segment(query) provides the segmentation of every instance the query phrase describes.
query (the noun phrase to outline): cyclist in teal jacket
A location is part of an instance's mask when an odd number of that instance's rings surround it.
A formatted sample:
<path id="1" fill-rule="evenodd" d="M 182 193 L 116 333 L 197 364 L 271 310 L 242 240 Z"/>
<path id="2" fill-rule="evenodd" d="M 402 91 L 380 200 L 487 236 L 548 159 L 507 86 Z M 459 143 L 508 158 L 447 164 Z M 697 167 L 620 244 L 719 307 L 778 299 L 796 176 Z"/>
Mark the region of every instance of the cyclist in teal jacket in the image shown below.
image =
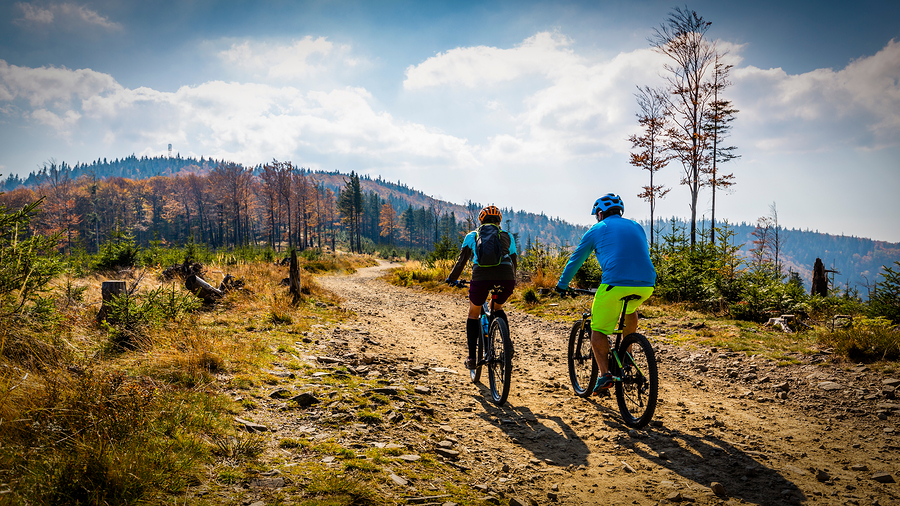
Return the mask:
<path id="1" fill-rule="evenodd" d="M 500 229 L 502 218 L 500 210 L 494 206 L 487 206 L 479 212 L 480 230 L 486 226 L 494 227 L 497 234 L 493 236 L 499 243 L 499 264 L 484 266 L 480 260 L 476 243 L 479 231 L 473 231 L 465 236 L 457 261 L 445 282 L 454 285 L 471 257 L 473 265 L 468 295 L 470 302 L 466 327 L 468 351 L 468 355 L 464 362 L 468 370 L 476 367 L 477 343 L 482 331 L 480 320 L 481 307 L 487 299 L 492 288 L 496 286 L 502 287 L 494 299 L 494 316 L 506 320 L 506 316 L 502 306 L 513 292 L 516 282 L 517 253 L 514 236 Z"/>
<path id="2" fill-rule="evenodd" d="M 582 236 L 580 243 L 572 254 L 557 284 L 557 291 L 564 293 L 575 274 L 591 253 L 594 252 L 602 270 L 602 282 L 595 295 L 591 313 L 592 345 L 593 353 L 598 366 L 600 376 L 595 391 L 608 388 L 614 383 L 608 367 L 609 342 L 607 336 L 615 331 L 623 303 L 620 299 L 628 294 L 640 295 L 640 299 L 629 303 L 625 320 L 624 336 L 636 332 L 639 317 L 635 311 L 653 292 L 656 279 L 656 272 L 651 260 L 646 235 L 642 227 L 634 221 L 623 218 L 624 203 L 618 195 L 610 193 L 596 200 L 591 211 L 598 222 Z"/>

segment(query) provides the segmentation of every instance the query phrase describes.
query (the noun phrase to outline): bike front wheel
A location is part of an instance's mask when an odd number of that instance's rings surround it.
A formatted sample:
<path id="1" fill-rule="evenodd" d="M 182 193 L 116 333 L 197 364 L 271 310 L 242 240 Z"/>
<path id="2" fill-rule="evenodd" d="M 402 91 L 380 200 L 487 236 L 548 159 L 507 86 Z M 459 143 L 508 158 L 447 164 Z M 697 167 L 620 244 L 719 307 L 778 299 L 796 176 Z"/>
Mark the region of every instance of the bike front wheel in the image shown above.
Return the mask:
<path id="1" fill-rule="evenodd" d="M 620 412 L 625 424 L 632 428 L 642 428 L 650 422 L 654 413 L 658 396 L 658 374 L 655 353 L 649 341 L 641 334 L 633 333 L 623 339 L 616 353 L 622 359 L 621 380 L 615 383 L 616 397 Z"/>
<path id="2" fill-rule="evenodd" d="M 499 406 L 505 403 L 509 394 L 511 378 L 513 349 L 507 324 L 502 318 L 496 318 L 491 324 L 488 337 L 487 361 L 489 377 L 489 384 L 493 402 Z"/>
<path id="3" fill-rule="evenodd" d="M 571 384 L 576 395 L 583 397 L 587 397 L 591 395 L 593 387 L 597 379 L 598 371 L 597 365 L 593 358 L 591 343 L 590 319 L 581 319 L 574 324 L 570 333 L 568 348 L 568 367 Z"/>

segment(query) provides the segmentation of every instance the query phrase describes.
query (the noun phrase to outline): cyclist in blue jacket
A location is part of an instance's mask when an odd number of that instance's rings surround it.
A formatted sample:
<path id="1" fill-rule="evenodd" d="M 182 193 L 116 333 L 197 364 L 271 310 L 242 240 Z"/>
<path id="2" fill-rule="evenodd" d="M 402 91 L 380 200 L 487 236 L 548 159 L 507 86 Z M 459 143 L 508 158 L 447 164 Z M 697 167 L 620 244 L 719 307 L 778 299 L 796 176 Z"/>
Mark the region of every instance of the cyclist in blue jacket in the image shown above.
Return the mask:
<path id="1" fill-rule="evenodd" d="M 642 298 L 629 302 L 625 319 L 624 337 L 635 332 L 638 324 L 638 316 L 635 311 L 653 292 L 657 274 L 650 258 L 648 244 L 643 227 L 634 221 L 623 218 L 624 204 L 620 196 L 610 193 L 596 200 L 591 211 L 598 222 L 582 236 L 580 243 L 570 257 L 556 287 L 557 291 L 564 293 L 573 277 L 590 253 L 594 252 L 602 270 L 602 283 L 598 288 L 592 305 L 591 322 L 592 336 L 591 341 L 593 354 L 598 366 L 600 376 L 595 391 L 609 388 L 614 383 L 608 365 L 609 345 L 608 335 L 615 331 L 622 308 L 622 297 L 633 294 Z"/>
<path id="2" fill-rule="evenodd" d="M 481 308 L 493 287 L 500 286 L 502 290 L 496 295 L 492 316 L 507 319 L 502 307 L 514 290 L 517 264 L 517 253 L 514 236 L 500 229 L 502 218 L 500 210 L 494 206 L 487 206 L 479 214 L 480 227 L 465 236 L 457 261 L 445 282 L 454 285 L 471 257 L 473 265 L 472 274 L 468 295 L 470 302 L 466 327 L 468 354 L 464 365 L 469 369 L 474 369 L 476 365 L 477 344 L 482 332 L 480 319 Z"/>

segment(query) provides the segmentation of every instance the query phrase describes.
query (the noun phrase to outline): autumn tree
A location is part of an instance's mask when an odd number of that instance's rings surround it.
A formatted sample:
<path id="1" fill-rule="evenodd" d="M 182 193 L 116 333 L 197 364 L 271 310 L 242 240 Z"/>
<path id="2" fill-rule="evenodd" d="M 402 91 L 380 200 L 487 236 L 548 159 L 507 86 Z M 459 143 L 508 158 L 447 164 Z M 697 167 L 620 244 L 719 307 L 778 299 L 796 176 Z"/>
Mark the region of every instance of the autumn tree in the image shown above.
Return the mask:
<path id="1" fill-rule="evenodd" d="M 45 224 L 44 231 L 45 235 L 59 234 L 60 239 L 65 239 L 65 251 L 70 253 L 73 243 L 78 237 L 78 227 L 81 221 L 81 215 L 76 212 L 76 201 L 78 194 L 77 185 L 70 177 L 69 171 L 65 164 L 59 165 L 52 161 L 49 166 L 45 166 L 41 173 L 41 182 L 38 191 L 45 198 L 41 220 Z"/>
<path id="2" fill-rule="evenodd" d="M 711 152 L 709 162 L 701 169 L 703 173 L 702 185 L 711 188 L 711 224 L 710 237 L 711 243 L 715 245 L 716 231 L 716 203 L 717 189 L 728 190 L 735 184 L 733 173 L 724 173 L 720 172 L 720 166 L 739 157 L 736 153 L 736 146 L 725 146 L 725 141 L 731 129 L 731 124 L 738 110 L 734 108 L 732 102 L 723 98 L 722 94 L 724 89 L 732 84 L 728 79 L 728 75 L 733 66 L 725 64 L 720 61 L 721 55 L 717 54 L 713 68 L 712 79 L 708 85 L 712 98 L 709 108 L 705 111 L 704 126 Z"/>
<path id="3" fill-rule="evenodd" d="M 666 151 L 666 139 L 665 135 L 668 115 L 667 101 L 663 90 L 646 87 L 640 88 L 636 96 L 640 111 L 636 115 L 642 131 L 641 135 L 633 135 L 629 137 L 633 150 L 630 155 L 630 164 L 649 172 L 649 185 L 643 186 L 643 191 L 636 196 L 650 203 L 650 245 L 654 245 L 654 218 L 656 201 L 662 198 L 671 190 L 667 186 L 655 183 L 654 178 L 655 173 L 665 167 L 671 159 L 671 155 Z"/>
<path id="4" fill-rule="evenodd" d="M 394 246 L 394 233 L 397 228 L 397 216 L 393 207 L 389 202 L 385 201 L 381 206 L 380 231 L 380 236 L 388 238 L 390 246 Z"/>
<path id="5" fill-rule="evenodd" d="M 287 236 L 289 248 L 294 247 L 293 225 L 293 213 L 292 211 L 295 207 L 293 201 L 294 192 L 293 191 L 293 177 L 294 167 L 291 161 L 276 163 L 279 198 L 283 211 L 283 215 L 287 220 Z"/>
<path id="6" fill-rule="evenodd" d="M 259 187 L 260 191 L 258 197 L 261 203 L 265 218 L 269 246 L 274 250 L 277 249 L 276 238 L 279 233 L 279 227 L 281 223 L 280 206 L 280 193 L 278 171 L 278 161 L 273 159 L 273 163 L 263 165 L 259 175 Z"/>
<path id="7" fill-rule="evenodd" d="M 246 244 L 248 236 L 249 220 L 244 211 L 247 207 L 250 196 L 252 177 L 251 171 L 241 165 L 230 162 L 224 162 L 216 165 L 208 177 L 210 188 L 215 196 L 216 204 L 222 210 L 218 214 L 219 231 L 218 236 L 223 245 L 226 240 L 226 236 L 230 236 L 230 243 L 235 246 Z"/>
<path id="8" fill-rule="evenodd" d="M 696 242 L 696 228 L 698 200 L 701 182 L 701 170 L 707 162 L 708 135 L 703 126 L 710 99 L 709 87 L 705 85 L 708 70 L 715 60 L 716 49 L 714 44 L 704 37 L 711 23 L 706 21 L 694 11 L 676 7 L 662 25 L 654 30 L 654 35 L 650 41 L 655 50 L 671 60 L 665 66 L 668 96 L 668 108 L 671 115 L 672 127 L 668 129 L 669 147 L 682 165 L 683 173 L 681 184 L 687 186 L 690 194 L 691 221 L 690 228 L 690 242 L 692 249 Z"/>
<path id="9" fill-rule="evenodd" d="M 351 251 L 361 251 L 361 241 L 360 220 L 362 213 L 362 206 L 363 202 L 360 182 L 358 177 L 355 172 L 351 172 L 350 178 L 346 180 L 343 188 L 338 198 L 338 208 L 341 215 L 341 220 L 347 230 Z"/>

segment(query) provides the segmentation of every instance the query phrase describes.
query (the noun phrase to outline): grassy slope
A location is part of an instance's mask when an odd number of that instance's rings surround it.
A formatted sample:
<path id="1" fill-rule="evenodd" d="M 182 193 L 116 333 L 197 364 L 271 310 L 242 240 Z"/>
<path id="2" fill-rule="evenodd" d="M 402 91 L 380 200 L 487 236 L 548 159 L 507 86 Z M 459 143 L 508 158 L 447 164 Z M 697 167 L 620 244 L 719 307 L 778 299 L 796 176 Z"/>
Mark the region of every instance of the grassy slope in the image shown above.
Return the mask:
<path id="1" fill-rule="evenodd" d="M 325 393 L 339 381 L 340 401 L 354 407 L 361 422 L 377 423 L 384 415 L 384 404 L 376 397 L 361 395 L 378 385 L 351 376 L 323 382 L 312 376 L 315 367 L 297 357 L 312 331 L 332 327 L 347 317 L 332 294 L 319 290 L 309 275 L 302 274 L 305 297 L 294 306 L 281 283 L 287 268 L 266 264 L 208 266 L 208 280 L 215 282 L 227 272 L 246 281 L 248 290 L 230 293 L 223 301 L 179 320 L 139 329 L 141 349 L 124 351 L 111 348 L 107 332 L 93 323 L 98 305 L 57 298 L 62 318 L 58 324 L 42 333 L 20 329 L 2 329 L 3 350 L 0 377 L 0 486 L 14 503 L 45 504 L 167 504 L 191 490 L 192 502 L 215 504 L 241 501 L 233 487 L 246 485 L 271 465 L 285 459 L 266 447 L 265 438 L 237 430 L 235 416 L 254 421 L 262 415 L 257 404 L 282 380 L 271 373 L 275 369 L 300 372 L 291 388 Z M 372 481 L 384 482 L 381 466 L 399 450 L 370 448 L 363 456 L 330 440 L 312 440 L 300 437 L 280 440 L 279 451 L 293 453 L 304 463 L 290 467 L 284 478 L 294 486 L 273 494 L 273 500 L 315 504 L 372 504 L 393 502 L 376 494 Z M 81 301 L 98 301 L 100 275 L 88 279 L 60 280 L 57 294 L 82 287 Z M 314 271 L 350 269 L 375 263 L 371 258 L 343 256 L 308 266 Z M 165 284 L 156 272 L 145 272 L 138 289 L 139 294 Z M 431 476 L 440 465 L 423 458 L 420 472 Z M 324 456 L 336 457 L 339 466 L 321 465 Z M 462 500 L 471 493 L 461 489 L 457 494 Z"/>

